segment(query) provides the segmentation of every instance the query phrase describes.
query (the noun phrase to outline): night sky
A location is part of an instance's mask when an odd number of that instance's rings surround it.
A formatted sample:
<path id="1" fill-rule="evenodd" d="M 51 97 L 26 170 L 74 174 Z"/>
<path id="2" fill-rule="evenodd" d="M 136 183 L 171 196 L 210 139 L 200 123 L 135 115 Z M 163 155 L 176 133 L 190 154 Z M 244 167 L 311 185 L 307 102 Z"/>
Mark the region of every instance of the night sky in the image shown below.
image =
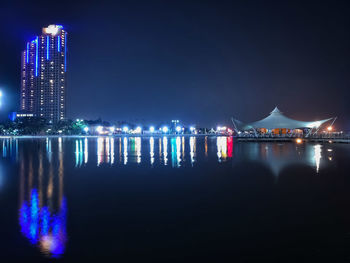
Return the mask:
<path id="1" fill-rule="evenodd" d="M 176 118 L 187 124 L 196 124 L 200 126 L 212 126 L 223 123 L 228 123 L 231 116 L 246 121 L 254 121 L 267 115 L 276 105 L 289 116 L 304 120 L 338 116 L 336 127 L 350 131 L 350 73 L 350 5 L 343 1 L 172 1 L 150 1 L 97 1 L 93 3 L 72 1 L 45 1 L 29 2 L 7 1 L 0 6 L 0 85 L 6 96 L 5 104 L 1 111 L 4 117 L 9 110 L 17 110 L 19 100 L 20 78 L 20 53 L 26 41 L 41 33 L 41 28 L 50 24 L 63 24 L 68 33 L 67 117 L 72 118 L 103 119 L 111 121 L 126 120 L 145 124 L 158 123 Z"/>

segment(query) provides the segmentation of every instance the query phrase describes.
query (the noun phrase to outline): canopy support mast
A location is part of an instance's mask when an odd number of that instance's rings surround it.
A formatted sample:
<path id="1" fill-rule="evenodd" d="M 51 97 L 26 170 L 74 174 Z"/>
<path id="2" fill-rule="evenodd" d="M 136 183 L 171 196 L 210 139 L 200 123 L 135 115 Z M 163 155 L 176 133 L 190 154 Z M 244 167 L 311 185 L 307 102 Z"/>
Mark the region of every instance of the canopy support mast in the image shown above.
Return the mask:
<path id="1" fill-rule="evenodd" d="M 234 119 L 235 118 L 231 117 L 231 120 L 234 126 L 234 130 L 236 131 L 237 135 L 239 131 L 234 121 Z"/>

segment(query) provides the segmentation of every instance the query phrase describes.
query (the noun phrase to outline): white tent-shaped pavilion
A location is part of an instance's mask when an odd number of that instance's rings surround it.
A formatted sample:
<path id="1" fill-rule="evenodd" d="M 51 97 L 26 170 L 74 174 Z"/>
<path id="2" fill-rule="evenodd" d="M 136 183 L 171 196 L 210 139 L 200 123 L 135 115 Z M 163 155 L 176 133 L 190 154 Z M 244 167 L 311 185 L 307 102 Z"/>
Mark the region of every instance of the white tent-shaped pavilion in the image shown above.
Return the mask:
<path id="1" fill-rule="evenodd" d="M 261 120 L 250 123 L 245 124 L 237 120 L 233 119 L 233 122 L 235 126 L 236 130 L 241 131 L 264 128 L 269 130 L 276 129 L 283 129 L 283 128 L 292 130 L 297 129 L 306 129 L 304 128 L 312 129 L 316 128 L 317 129 L 323 124 L 328 121 L 332 120 L 334 118 L 330 118 L 316 121 L 309 122 L 296 120 L 286 117 L 276 106 L 275 109 L 271 112 L 269 116 Z"/>

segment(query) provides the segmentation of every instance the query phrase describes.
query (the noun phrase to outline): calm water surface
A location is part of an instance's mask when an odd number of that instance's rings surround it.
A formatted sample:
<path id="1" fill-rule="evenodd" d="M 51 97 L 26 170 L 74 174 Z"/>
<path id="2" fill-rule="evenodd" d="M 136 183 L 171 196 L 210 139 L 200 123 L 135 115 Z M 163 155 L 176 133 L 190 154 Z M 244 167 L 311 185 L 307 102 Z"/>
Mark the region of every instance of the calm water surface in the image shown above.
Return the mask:
<path id="1" fill-rule="evenodd" d="M 295 262 L 316 261 L 350 262 L 350 145 L 334 144 L 254 143 L 238 143 L 229 137 L 186 137 L 116 138 L 102 137 L 98 138 L 74 138 L 0 139 L 0 226 L 1 262 L 84 261 L 91 259 L 102 262 L 177 262 L 198 261 L 221 262 L 226 261 L 249 262 L 264 261 Z"/>

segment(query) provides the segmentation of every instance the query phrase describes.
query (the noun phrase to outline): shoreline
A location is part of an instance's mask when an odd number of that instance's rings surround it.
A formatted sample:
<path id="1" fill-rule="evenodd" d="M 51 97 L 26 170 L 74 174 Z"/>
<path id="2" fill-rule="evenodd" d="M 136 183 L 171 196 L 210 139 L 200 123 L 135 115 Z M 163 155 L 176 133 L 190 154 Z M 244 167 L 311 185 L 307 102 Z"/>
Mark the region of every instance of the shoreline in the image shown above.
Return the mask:
<path id="1" fill-rule="evenodd" d="M 4 136 L 0 136 L 0 139 L 35 139 L 58 138 L 91 138 L 112 137 L 116 138 L 129 137 L 136 137 L 149 138 L 154 137 L 158 138 L 163 137 L 221 137 L 231 137 L 238 143 L 243 143 L 256 142 L 260 143 L 269 142 L 279 143 L 290 142 L 295 142 L 297 138 L 283 138 L 279 137 L 273 138 L 262 138 L 246 137 L 248 138 L 241 137 L 237 137 L 229 135 L 221 134 L 152 134 L 117 134 L 113 135 L 22 135 Z M 350 143 L 350 138 L 300 138 L 302 141 L 302 143 L 346 143 L 344 144 Z"/>
<path id="2" fill-rule="evenodd" d="M 152 134 L 154 135 L 146 134 L 116 134 L 114 135 L 10 135 L 6 136 L 4 135 L 0 135 L 0 139 L 11 138 L 15 139 L 18 138 L 89 138 L 110 137 L 118 137 L 116 138 L 123 137 L 173 137 L 204 137 L 208 136 L 215 137 L 222 136 L 229 137 L 233 137 L 229 135 L 206 134 Z"/>

